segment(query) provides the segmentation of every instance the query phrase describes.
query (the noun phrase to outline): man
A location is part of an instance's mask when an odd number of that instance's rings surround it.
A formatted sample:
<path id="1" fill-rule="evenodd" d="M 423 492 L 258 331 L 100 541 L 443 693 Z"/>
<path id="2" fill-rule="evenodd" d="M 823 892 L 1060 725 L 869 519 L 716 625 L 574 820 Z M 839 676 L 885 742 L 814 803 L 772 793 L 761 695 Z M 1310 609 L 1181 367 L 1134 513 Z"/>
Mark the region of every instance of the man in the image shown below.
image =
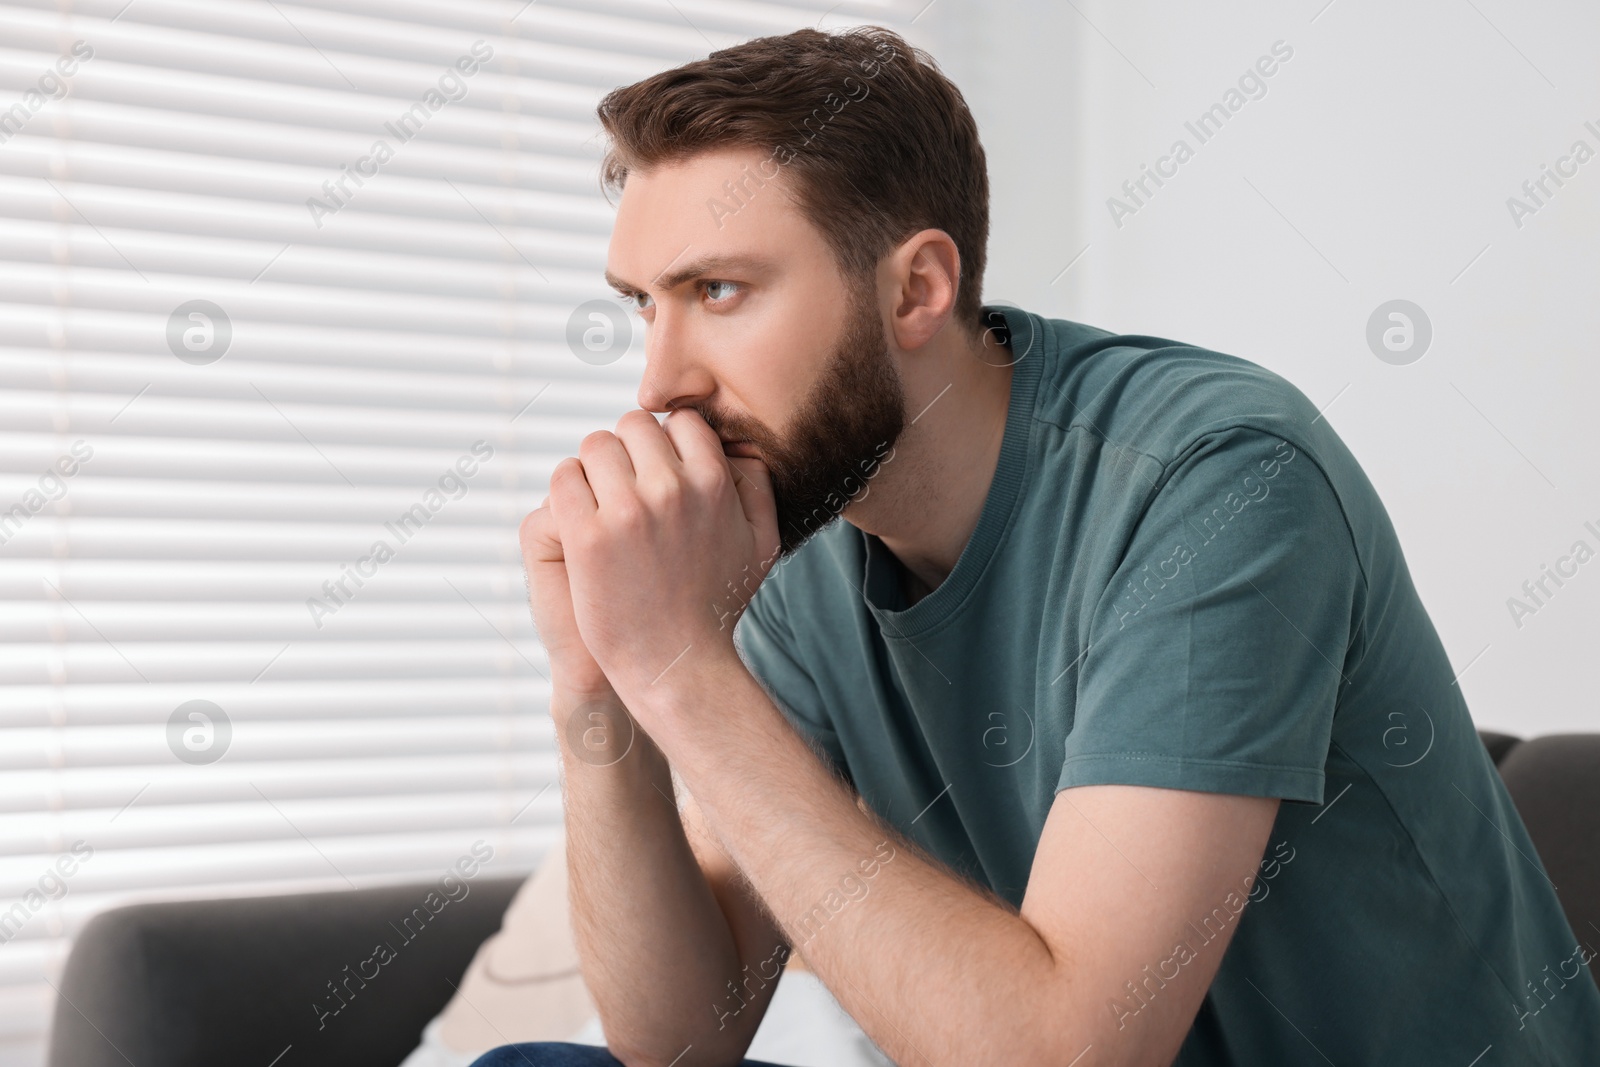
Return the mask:
<path id="1" fill-rule="evenodd" d="M 533 610 L 551 662 L 553 717 L 561 740 L 575 930 L 582 966 L 615 1059 L 633 1065 L 735 1064 L 744 1053 L 786 954 L 796 950 L 878 1045 L 898 1064 L 1600 1064 L 1600 993 L 1583 970 L 1600 935 L 1573 932 L 1481 743 L 1376 492 L 1328 423 L 1292 385 L 1252 363 L 1194 347 L 979 304 L 988 216 L 984 155 L 963 98 L 926 57 L 884 29 L 755 40 L 609 94 L 599 112 L 612 143 L 603 176 L 621 192 L 607 274 L 649 325 L 640 407 L 554 468 L 548 500 L 521 529 Z M 491 1053 L 480 1064 L 616 1062 L 603 1051 L 528 1044 Z"/>

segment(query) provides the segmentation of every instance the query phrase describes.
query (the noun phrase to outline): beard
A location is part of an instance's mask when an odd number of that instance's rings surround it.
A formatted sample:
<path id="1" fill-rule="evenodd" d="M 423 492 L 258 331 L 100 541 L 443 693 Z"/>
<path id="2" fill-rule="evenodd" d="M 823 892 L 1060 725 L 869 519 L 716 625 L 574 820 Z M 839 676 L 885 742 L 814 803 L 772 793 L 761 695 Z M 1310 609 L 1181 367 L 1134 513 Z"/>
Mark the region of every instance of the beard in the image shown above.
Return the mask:
<path id="1" fill-rule="evenodd" d="M 771 475 L 780 540 L 779 557 L 788 557 L 814 534 L 832 523 L 849 504 L 865 496 L 870 482 L 906 426 L 903 388 L 888 351 L 886 335 L 869 285 L 863 285 L 852 305 L 847 322 L 822 373 L 792 417 L 787 433 L 781 437 L 754 419 L 696 408 L 723 441 L 744 440 L 756 445 Z"/>

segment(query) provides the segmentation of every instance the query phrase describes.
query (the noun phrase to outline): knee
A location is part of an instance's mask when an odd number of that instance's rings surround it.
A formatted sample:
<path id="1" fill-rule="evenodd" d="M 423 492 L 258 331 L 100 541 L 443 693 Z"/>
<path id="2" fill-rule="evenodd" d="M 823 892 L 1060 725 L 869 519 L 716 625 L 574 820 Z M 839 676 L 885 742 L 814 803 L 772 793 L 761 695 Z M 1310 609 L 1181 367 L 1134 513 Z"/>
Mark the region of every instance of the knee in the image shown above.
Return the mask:
<path id="1" fill-rule="evenodd" d="M 472 1062 L 471 1067 L 621 1067 L 620 1063 L 602 1047 L 556 1042 L 533 1042 L 496 1047 Z"/>

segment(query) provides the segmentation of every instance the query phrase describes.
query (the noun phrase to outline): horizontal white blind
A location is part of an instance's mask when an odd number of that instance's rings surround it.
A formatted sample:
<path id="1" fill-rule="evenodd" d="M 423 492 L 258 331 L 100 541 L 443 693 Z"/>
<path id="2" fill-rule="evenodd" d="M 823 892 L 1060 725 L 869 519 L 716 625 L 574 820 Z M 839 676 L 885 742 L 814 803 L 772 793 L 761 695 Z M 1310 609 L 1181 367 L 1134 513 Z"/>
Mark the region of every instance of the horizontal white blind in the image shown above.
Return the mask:
<path id="1" fill-rule="evenodd" d="M 73 934 L 96 910 L 132 900 L 329 888 L 433 877 L 481 837 L 496 849 L 487 874 L 529 870 L 560 824 L 543 657 L 531 630 L 516 542 L 517 522 L 543 496 L 552 463 L 631 405 L 643 358 L 639 336 L 612 361 L 576 358 L 568 324 L 585 301 L 608 298 L 600 276 L 613 211 L 598 191 L 596 102 L 606 90 L 745 38 L 825 22 L 896 21 L 895 1 L 772 5 L 720 0 L 322 0 L 65 0 L 0 4 L 0 602 L 0 1065 L 41 1063 L 54 982 Z"/>

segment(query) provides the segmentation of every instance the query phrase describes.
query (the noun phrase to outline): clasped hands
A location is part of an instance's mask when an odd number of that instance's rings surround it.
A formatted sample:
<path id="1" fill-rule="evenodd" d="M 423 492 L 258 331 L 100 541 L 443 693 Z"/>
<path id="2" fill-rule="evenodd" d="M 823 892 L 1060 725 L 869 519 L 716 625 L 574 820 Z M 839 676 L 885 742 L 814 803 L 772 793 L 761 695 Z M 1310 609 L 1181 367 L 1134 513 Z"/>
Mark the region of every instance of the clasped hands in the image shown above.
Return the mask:
<path id="1" fill-rule="evenodd" d="M 578 456 L 564 459 L 552 471 L 549 496 L 522 522 L 519 533 L 535 624 L 548 654 L 556 690 L 583 700 L 617 697 L 652 738 L 671 729 L 672 692 L 723 669 L 742 668 L 732 643 L 733 625 L 778 555 L 779 536 L 769 474 L 761 459 L 725 456 L 719 437 L 696 411 L 675 408 L 661 424 L 646 410 L 629 411 L 612 432 L 596 431 L 583 438 Z"/>

